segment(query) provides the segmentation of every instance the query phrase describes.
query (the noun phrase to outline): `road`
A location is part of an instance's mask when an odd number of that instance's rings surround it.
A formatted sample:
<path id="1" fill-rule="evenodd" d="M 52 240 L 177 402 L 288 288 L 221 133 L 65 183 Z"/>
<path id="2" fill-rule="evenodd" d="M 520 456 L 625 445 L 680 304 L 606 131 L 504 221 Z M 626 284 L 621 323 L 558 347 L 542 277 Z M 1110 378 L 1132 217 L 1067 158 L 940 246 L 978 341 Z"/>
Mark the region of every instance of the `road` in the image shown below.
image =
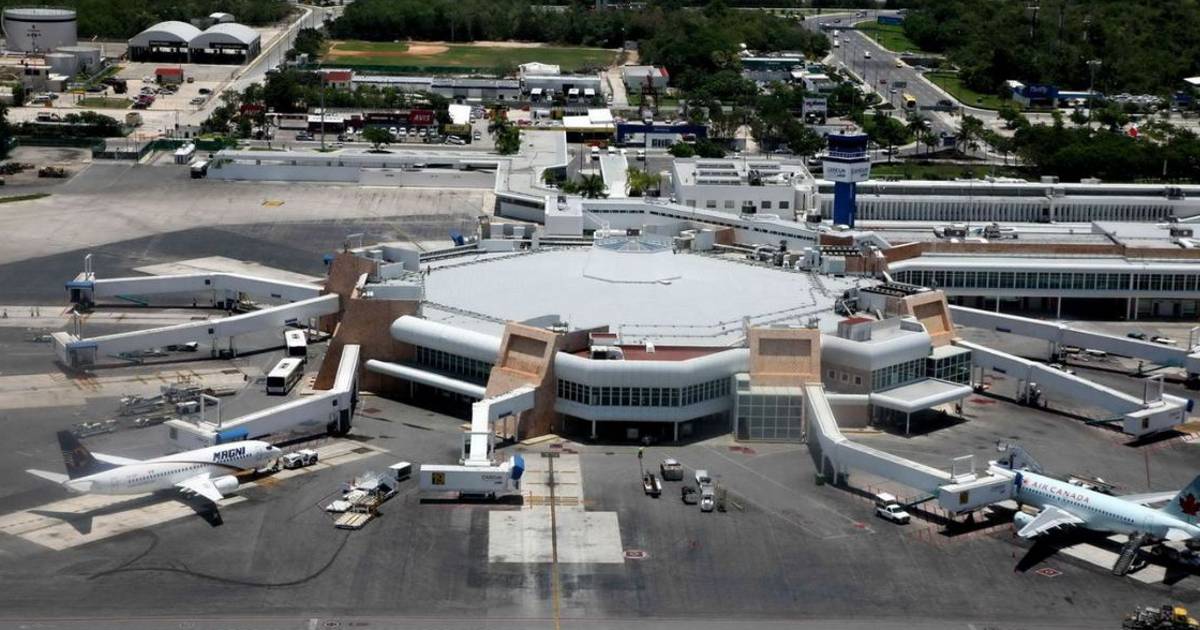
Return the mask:
<path id="1" fill-rule="evenodd" d="M 939 101 L 952 98 L 923 77 L 917 70 L 899 60 L 899 55 L 884 48 L 864 34 L 850 28 L 853 23 L 873 19 L 878 15 L 894 15 L 894 12 L 868 12 L 868 17 L 856 17 L 852 14 L 838 14 L 807 18 L 804 23 L 810 29 L 827 33 L 832 40 L 832 30 L 824 30 L 827 26 L 840 32 L 840 46 L 831 49 L 834 65 L 860 78 L 868 88 L 878 93 L 895 107 L 897 112 L 905 111 L 901 96 L 906 93 L 912 95 L 917 100 L 917 108 L 930 122 L 934 131 L 939 134 L 956 134 L 958 123 L 956 117 L 944 112 L 928 111 L 921 108 L 937 105 Z M 898 80 L 902 87 L 895 87 Z"/>

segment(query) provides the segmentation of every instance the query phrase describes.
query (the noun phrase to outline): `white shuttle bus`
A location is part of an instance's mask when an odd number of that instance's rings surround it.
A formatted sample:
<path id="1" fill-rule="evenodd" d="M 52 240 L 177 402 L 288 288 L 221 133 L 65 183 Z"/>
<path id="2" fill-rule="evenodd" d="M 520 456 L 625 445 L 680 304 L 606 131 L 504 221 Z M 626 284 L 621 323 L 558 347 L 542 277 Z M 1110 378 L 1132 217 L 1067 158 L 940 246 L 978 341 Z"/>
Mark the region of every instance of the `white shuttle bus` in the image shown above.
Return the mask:
<path id="1" fill-rule="evenodd" d="M 306 363 L 307 360 L 307 339 L 305 333 L 299 330 L 287 330 L 284 334 L 287 357 L 292 357 L 299 358 Z"/>
<path id="2" fill-rule="evenodd" d="M 267 395 L 287 395 L 290 391 L 303 376 L 303 360 L 296 358 L 284 358 L 267 374 Z"/>

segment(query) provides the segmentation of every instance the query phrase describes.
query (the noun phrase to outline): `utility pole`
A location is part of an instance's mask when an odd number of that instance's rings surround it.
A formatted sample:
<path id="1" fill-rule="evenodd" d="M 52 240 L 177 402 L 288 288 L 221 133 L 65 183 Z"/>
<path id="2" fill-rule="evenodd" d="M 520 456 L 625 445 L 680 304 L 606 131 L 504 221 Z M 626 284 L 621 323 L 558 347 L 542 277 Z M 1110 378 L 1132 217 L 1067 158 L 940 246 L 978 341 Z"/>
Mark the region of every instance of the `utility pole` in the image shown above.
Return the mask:
<path id="1" fill-rule="evenodd" d="M 1103 65 L 1099 59 L 1092 59 L 1087 62 L 1090 72 L 1090 78 L 1088 98 L 1088 117 L 1087 124 L 1089 131 L 1092 129 L 1092 122 L 1094 107 L 1094 100 L 1095 80 L 1096 70 Z"/>
<path id="2" fill-rule="evenodd" d="M 320 92 L 321 121 L 320 123 L 321 145 L 321 151 L 325 152 L 326 148 L 325 125 L 325 79 L 326 75 L 321 71 Z"/>

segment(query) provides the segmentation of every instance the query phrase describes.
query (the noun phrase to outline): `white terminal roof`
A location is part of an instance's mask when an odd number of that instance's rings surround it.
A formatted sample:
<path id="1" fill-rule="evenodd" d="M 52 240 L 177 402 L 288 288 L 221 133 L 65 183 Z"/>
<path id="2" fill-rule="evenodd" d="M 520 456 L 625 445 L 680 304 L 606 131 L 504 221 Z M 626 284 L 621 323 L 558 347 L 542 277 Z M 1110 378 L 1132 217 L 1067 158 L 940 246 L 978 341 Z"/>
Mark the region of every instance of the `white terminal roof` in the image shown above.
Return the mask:
<path id="1" fill-rule="evenodd" d="M 743 337 L 743 317 L 753 325 L 803 325 L 816 316 L 822 328 L 833 331 L 841 318 L 833 313 L 833 304 L 843 291 L 858 284 L 875 284 L 871 281 L 825 277 L 818 286 L 805 274 L 715 257 L 681 253 L 645 241 L 634 247 L 613 242 L 610 246 L 548 250 L 519 254 L 484 254 L 434 263 L 425 281 L 426 301 L 423 312 L 428 319 L 499 336 L 505 320 L 564 321 L 572 330 L 606 325 L 626 343 L 649 341 L 666 344 L 713 346 L 735 346 Z"/>
<path id="2" fill-rule="evenodd" d="M 249 46 L 260 40 L 260 36 L 258 32 L 251 28 L 241 24 L 227 22 L 212 25 L 192 40 L 191 45 L 197 48 L 202 48 L 214 43 L 229 44 L 240 44 Z"/>
<path id="3" fill-rule="evenodd" d="M 190 24 L 179 21 L 164 21 L 149 27 L 129 40 L 129 46 L 148 47 L 151 41 L 171 41 L 177 43 L 188 43 L 201 34 L 201 30 Z"/>
<path id="4" fill-rule="evenodd" d="M 808 179 L 809 173 L 802 163 L 793 161 L 696 158 L 698 159 L 677 159 L 673 161 L 674 175 L 680 185 L 722 185 L 743 186 L 748 184 L 751 172 L 756 172 L 764 185 L 776 184 L 781 185 L 790 185 Z"/>

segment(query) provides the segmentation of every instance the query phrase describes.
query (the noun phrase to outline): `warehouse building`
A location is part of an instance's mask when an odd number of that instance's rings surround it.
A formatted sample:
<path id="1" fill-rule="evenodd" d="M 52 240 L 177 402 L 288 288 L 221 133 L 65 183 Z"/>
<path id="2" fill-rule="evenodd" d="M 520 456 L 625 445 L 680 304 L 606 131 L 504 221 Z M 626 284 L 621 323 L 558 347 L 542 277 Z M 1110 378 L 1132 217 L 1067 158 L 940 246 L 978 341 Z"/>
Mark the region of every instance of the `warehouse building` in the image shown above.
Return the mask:
<path id="1" fill-rule="evenodd" d="M 190 40 L 189 46 L 191 61 L 195 63 L 228 64 L 243 64 L 257 57 L 261 50 L 261 37 L 258 32 L 251 28 L 240 24 L 229 22 L 218 22 Z"/>
<path id="2" fill-rule="evenodd" d="M 190 60 L 190 47 L 192 40 L 202 33 L 199 29 L 188 23 L 177 21 L 164 21 L 147 28 L 133 37 L 128 42 L 128 56 L 131 61 L 186 62 Z"/>

